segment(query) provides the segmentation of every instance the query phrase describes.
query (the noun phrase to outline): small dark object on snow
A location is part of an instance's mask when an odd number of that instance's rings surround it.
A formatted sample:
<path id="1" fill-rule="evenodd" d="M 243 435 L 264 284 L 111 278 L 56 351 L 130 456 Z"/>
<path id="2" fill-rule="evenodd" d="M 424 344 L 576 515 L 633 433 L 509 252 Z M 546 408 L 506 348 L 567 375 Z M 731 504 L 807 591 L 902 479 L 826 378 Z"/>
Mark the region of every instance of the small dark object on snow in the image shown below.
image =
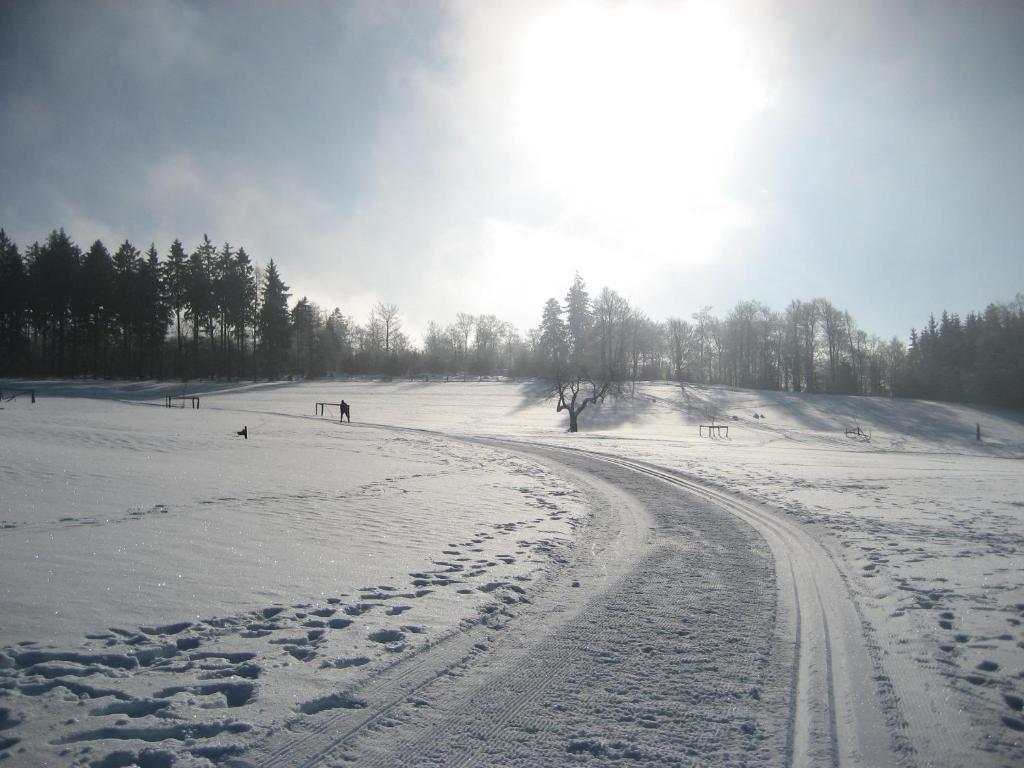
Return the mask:
<path id="1" fill-rule="evenodd" d="M 860 440 L 864 440 L 870 442 L 871 438 L 871 433 L 862 431 L 859 426 L 854 427 L 847 427 L 844 434 L 848 437 L 853 437 Z"/>
<path id="2" fill-rule="evenodd" d="M 242 427 L 244 428 L 236 433 L 238 434 L 236 435 L 243 436 L 247 441 L 247 425 Z"/>

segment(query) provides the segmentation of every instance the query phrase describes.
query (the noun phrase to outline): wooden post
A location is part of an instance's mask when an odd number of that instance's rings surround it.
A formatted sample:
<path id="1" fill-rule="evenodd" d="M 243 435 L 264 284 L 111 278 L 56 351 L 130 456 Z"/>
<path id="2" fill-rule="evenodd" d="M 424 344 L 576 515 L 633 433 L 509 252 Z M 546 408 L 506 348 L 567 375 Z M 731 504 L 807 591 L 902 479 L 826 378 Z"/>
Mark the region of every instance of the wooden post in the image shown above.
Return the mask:
<path id="1" fill-rule="evenodd" d="M 981 440 L 981 436 L 980 423 L 976 423 L 976 440 L 979 441 Z"/>

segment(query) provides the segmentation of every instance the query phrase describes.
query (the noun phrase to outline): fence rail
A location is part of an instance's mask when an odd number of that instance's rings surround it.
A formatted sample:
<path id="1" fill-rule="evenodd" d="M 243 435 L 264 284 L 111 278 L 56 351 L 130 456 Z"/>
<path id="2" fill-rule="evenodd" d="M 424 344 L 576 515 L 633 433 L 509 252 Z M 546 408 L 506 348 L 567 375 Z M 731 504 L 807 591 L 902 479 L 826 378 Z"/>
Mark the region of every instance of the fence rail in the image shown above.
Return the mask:
<path id="1" fill-rule="evenodd" d="M 9 389 L 5 391 L 0 389 L 0 402 L 9 402 L 14 400 L 18 397 L 24 395 L 29 395 L 32 404 L 36 403 L 35 389 Z"/>
<path id="2" fill-rule="evenodd" d="M 184 408 L 185 401 L 190 401 L 192 409 L 199 409 L 200 405 L 200 396 L 179 395 L 178 396 L 170 395 L 165 397 L 165 403 L 167 408 L 175 407 L 174 401 L 182 401 L 180 407 Z"/>

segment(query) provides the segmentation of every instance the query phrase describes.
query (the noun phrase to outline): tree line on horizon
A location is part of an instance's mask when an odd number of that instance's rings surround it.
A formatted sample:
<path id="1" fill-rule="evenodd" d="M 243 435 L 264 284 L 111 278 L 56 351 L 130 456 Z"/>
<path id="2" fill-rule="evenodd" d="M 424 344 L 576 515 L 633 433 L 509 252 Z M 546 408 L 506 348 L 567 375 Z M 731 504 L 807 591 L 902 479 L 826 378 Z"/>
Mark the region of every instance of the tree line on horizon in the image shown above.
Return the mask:
<path id="1" fill-rule="evenodd" d="M 688 317 L 654 321 L 607 286 L 592 297 L 578 274 L 563 299 L 548 299 L 537 327 L 523 333 L 495 316 L 460 313 L 446 326 L 431 321 L 419 346 L 404 334 L 398 306 L 378 302 L 363 325 L 335 308 L 329 312 L 303 297 L 290 304 L 291 295 L 273 260 L 261 269 L 241 247 L 215 246 L 207 235 L 191 253 L 176 239 L 162 258 L 153 244 L 144 253 L 126 240 L 112 254 L 99 239 L 83 252 L 62 229 L 20 251 L 0 228 L 0 375 L 161 379 L 318 377 L 326 374 L 443 375 L 507 375 L 551 380 L 560 409 L 571 410 L 644 380 L 661 379 L 749 388 L 823 393 L 909 397 L 1024 407 L 1024 294 L 961 318 L 944 312 L 911 332 L 906 346 L 896 337 L 884 340 L 860 330 L 850 315 L 823 298 L 793 301 L 781 312 L 756 301 L 741 301 L 722 318 L 704 306 Z"/>
<path id="2" fill-rule="evenodd" d="M 939 322 L 932 316 L 921 330 L 912 329 L 907 347 L 896 336 L 886 341 L 859 329 L 850 314 L 822 297 L 808 301 L 794 300 L 780 313 L 757 301 L 741 301 L 722 319 L 703 306 L 687 320 L 674 317 L 657 323 L 607 287 L 592 300 L 578 273 L 563 302 L 553 297 L 545 304 L 541 324 L 531 339 L 560 410 L 568 411 L 572 431 L 580 409 L 639 380 L 661 379 L 744 388 L 815 393 L 920 398 L 1024 408 L 1024 294 L 1018 293 L 1013 303 L 991 304 L 981 313 L 970 313 L 963 322 L 958 315 L 942 312 Z"/>

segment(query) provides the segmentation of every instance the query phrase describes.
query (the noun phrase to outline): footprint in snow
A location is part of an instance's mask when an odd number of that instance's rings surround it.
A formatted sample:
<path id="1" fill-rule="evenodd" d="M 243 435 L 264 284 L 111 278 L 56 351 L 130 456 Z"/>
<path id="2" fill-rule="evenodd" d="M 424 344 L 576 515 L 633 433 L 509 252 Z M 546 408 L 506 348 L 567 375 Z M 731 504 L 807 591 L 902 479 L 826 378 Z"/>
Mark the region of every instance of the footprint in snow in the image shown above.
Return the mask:
<path id="1" fill-rule="evenodd" d="M 345 608 L 344 611 L 347 615 L 354 616 L 359 616 L 366 613 L 378 605 L 374 603 L 356 603 Z"/>
<path id="2" fill-rule="evenodd" d="M 321 663 L 321 667 L 328 667 L 340 669 L 362 666 L 371 662 L 371 658 L 363 656 L 358 657 L 344 658 L 339 658 L 332 660 L 325 660 Z"/>
<path id="3" fill-rule="evenodd" d="M 1003 723 L 1009 728 L 1015 731 L 1024 732 L 1024 720 L 1009 716 L 1003 716 L 1002 719 Z"/>
<path id="4" fill-rule="evenodd" d="M 366 702 L 343 693 L 334 693 L 299 705 L 298 710 L 304 714 L 315 714 L 326 710 L 337 709 L 361 709 L 367 706 Z"/>
<path id="5" fill-rule="evenodd" d="M 405 636 L 402 631 L 393 629 L 381 629 L 368 635 L 368 639 L 376 643 L 385 644 L 397 643 L 403 640 Z"/>

